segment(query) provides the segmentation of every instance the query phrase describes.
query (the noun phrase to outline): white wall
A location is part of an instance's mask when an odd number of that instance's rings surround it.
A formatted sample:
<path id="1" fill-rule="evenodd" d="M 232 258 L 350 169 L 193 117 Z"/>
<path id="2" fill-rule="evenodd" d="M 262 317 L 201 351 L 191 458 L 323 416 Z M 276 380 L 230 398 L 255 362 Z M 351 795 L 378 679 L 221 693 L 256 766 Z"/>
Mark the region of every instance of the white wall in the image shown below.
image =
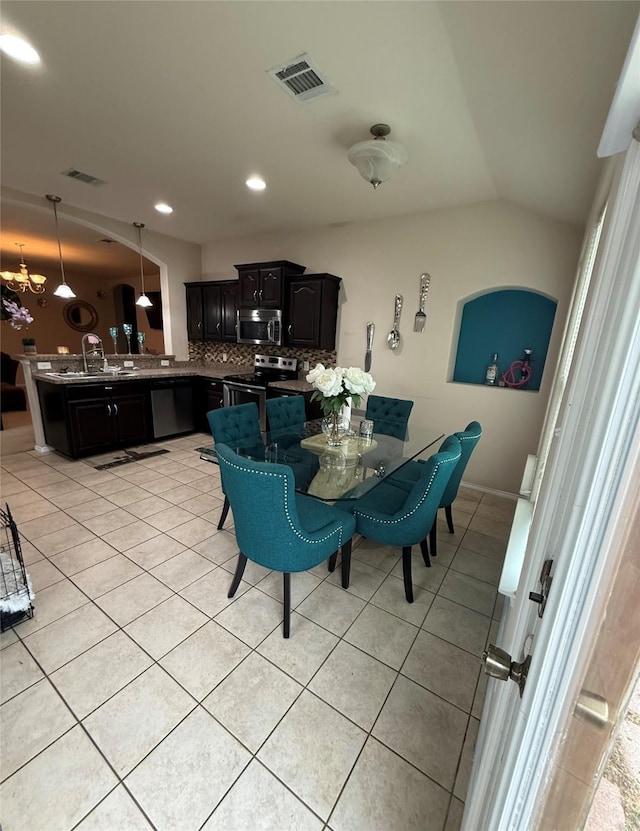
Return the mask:
<path id="1" fill-rule="evenodd" d="M 506 203 L 498 201 L 393 219 L 233 240 L 203 247 L 203 279 L 234 276 L 233 264 L 281 259 L 287 259 L 305 265 L 308 273 L 327 271 L 343 278 L 339 319 L 338 356 L 339 364 L 363 366 L 366 322 L 372 319 L 376 325 L 372 370 L 379 394 L 414 399 L 412 423 L 436 427 L 446 434 L 464 428 L 473 418 L 480 421 L 485 432 L 464 477 L 475 484 L 515 493 L 519 487 L 527 454 L 536 450 L 579 253 L 582 230 Z M 558 299 L 558 309 L 541 389 L 536 393 L 447 382 L 457 344 L 458 303 L 467 296 L 485 290 L 506 286 L 536 289 Z M 432 278 L 427 304 L 427 323 L 424 334 L 413 333 L 413 318 L 418 306 L 419 275 L 426 270 Z M 395 292 L 403 294 L 405 303 L 401 321 L 402 347 L 393 353 L 386 347 L 386 336 L 391 326 Z"/>

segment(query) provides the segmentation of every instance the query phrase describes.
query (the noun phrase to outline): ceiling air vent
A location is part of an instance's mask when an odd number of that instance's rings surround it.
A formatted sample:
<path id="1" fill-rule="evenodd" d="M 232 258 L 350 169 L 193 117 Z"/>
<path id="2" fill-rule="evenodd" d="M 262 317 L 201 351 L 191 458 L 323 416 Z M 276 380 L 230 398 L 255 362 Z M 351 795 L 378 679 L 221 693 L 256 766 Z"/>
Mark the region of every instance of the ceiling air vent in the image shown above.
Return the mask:
<path id="1" fill-rule="evenodd" d="M 100 186 L 106 183 L 105 181 L 91 175 L 78 170 L 74 168 L 71 168 L 61 173 L 63 175 L 78 181 L 95 186 Z"/>
<path id="2" fill-rule="evenodd" d="M 309 56 L 305 53 L 282 65 L 277 66 L 267 71 L 280 87 L 299 103 L 304 103 L 312 99 L 329 94 L 334 94 L 338 91 L 329 82 L 318 67 Z"/>

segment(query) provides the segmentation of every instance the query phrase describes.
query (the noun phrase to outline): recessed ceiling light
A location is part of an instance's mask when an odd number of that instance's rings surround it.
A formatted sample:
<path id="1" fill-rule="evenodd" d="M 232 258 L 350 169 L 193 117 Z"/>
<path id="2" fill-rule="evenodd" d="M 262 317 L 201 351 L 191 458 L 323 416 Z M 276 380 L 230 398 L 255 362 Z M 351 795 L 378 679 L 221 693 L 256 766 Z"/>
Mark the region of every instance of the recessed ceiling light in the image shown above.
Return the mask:
<path id="1" fill-rule="evenodd" d="M 252 177 L 248 179 L 247 178 L 246 183 L 247 187 L 253 190 L 257 191 L 261 191 L 266 189 L 266 183 L 262 178 L 258 177 Z"/>
<path id="2" fill-rule="evenodd" d="M 165 214 L 170 214 L 174 211 L 172 207 L 165 203 L 159 203 L 155 205 L 155 209 L 159 212 Z"/>
<path id="3" fill-rule="evenodd" d="M 36 64 L 40 62 L 40 56 L 32 46 L 22 39 L 12 35 L 0 35 L 0 50 L 9 56 L 20 62 L 28 64 Z"/>

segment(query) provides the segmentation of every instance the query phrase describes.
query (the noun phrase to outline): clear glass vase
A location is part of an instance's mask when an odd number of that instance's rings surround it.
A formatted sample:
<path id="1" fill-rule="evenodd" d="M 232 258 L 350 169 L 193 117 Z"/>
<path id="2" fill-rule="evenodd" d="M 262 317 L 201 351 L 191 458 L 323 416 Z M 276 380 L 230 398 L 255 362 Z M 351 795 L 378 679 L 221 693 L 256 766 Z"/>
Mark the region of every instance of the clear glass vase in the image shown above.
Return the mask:
<path id="1" fill-rule="evenodd" d="M 325 436 L 327 445 L 332 446 L 340 446 L 345 440 L 349 431 L 349 422 L 340 413 L 332 413 L 322 419 L 322 430 Z"/>

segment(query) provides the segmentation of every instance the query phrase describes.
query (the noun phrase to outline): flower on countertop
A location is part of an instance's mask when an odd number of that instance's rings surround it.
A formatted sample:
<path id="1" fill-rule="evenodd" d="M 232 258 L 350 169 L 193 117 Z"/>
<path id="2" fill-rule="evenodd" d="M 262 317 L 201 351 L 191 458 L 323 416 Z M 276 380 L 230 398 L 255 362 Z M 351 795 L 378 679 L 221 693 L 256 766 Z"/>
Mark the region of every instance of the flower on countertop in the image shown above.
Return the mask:
<path id="1" fill-rule="evenodd" d="M 3 298 L 2 303 L 9 318 L 9 322 L 12 328 L 19 330 L 23 327 L 33 322 L 33 318 L 30 314 L 28 309 L 18 304 L 17 302 Z"/>
<path id="2" fill-rule="evenodd" d="M 357 367 L 341 368 L 343 367 L 327 368 L 319 362 L 307 375 L 306 380 L 316 389 L 311 398 L 319 402 L 325 416 L 339 412 L 351 397 L 354 406 L 359 407 L 361 396 L 372 392 L 376 385 L 371 375 Z"/>

